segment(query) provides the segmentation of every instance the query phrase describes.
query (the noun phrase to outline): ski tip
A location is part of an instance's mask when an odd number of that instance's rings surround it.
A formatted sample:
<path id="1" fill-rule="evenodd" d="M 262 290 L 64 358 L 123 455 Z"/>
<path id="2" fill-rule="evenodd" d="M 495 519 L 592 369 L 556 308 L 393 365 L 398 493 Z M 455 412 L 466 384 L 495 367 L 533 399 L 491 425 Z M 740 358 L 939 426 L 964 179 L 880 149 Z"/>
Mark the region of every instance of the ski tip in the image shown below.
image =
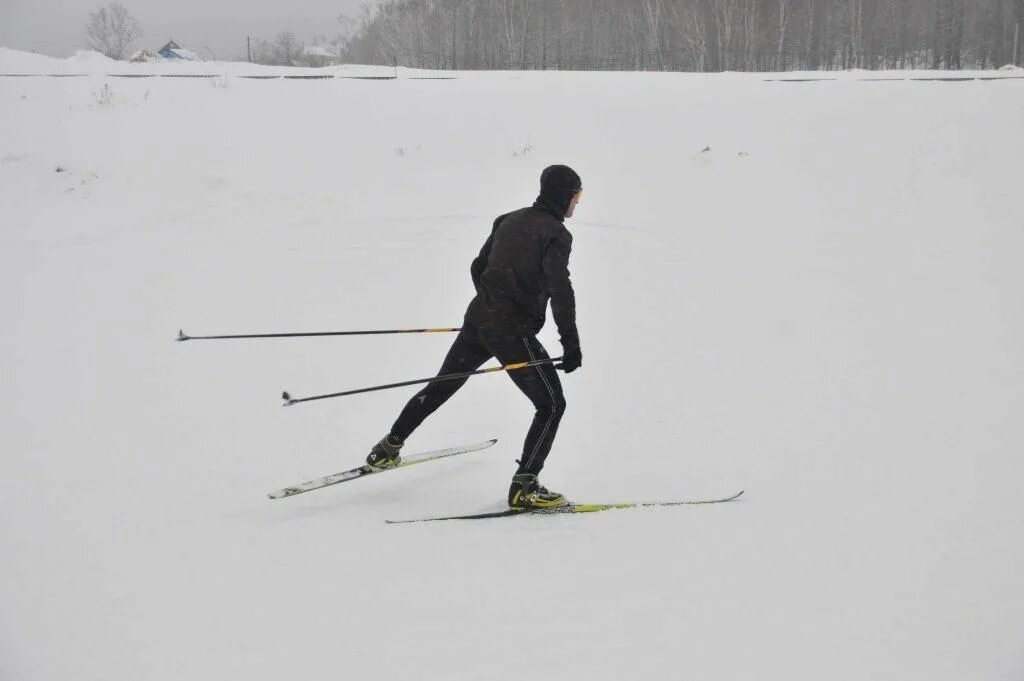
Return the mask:
<path id="1" fill-rule="evenodd" d="M 189 340 L 191 338 L 182 332 L 184 331 L 180 329 L 179 330 L 179 334 L 177 338 L 176 337 L 176 341 L 180 342 Z"/>

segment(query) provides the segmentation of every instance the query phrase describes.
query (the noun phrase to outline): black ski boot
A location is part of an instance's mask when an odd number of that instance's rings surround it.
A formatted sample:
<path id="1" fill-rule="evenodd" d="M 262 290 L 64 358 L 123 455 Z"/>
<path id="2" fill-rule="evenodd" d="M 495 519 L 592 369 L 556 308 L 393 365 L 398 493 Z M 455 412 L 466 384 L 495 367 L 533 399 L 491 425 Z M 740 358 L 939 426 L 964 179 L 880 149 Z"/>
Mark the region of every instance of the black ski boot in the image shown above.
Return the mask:
<path id="1" fill-rule="evenodd" d="M 395 436 L 389 434 L 375 445 L 366 458 L 366 464 L 372 468 L 379 470 L 383 470 L 393 468 L 399 466 L 402 461 L 399 453 L 404 444 L 403 440 Z"/>
<path id="2" fill-rule="evenodd" d="M 562 494 L 549 491 L 539 483 L 536 474 L 521 473 L 514 476 L 508 493 L 508 504 L 510 508 L 528 509 L 549 508 L 568 505 L 568 501 Z"/>

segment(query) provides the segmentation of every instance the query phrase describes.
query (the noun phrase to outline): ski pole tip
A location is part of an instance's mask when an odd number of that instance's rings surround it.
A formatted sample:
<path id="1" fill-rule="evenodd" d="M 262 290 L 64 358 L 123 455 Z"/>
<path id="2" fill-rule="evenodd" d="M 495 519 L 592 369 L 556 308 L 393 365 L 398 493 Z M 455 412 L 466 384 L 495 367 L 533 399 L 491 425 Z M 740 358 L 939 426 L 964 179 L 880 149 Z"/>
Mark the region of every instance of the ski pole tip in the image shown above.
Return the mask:
<path id="1" fill-rule="evenodd" d="M 282 393 L 282 399 L 284 400 L 284 404 L 281 406 L 292 406 L 295 402 L 287 391 Z"/>
<path id="2" fill-rule="evenodd" d="M 185 334 L 184 335 L 183 330 L 179 329 L 179 334 L 177 338 L 176 337 L 176 341 L 180 342 L 189 340 L 191 338 Z"/>

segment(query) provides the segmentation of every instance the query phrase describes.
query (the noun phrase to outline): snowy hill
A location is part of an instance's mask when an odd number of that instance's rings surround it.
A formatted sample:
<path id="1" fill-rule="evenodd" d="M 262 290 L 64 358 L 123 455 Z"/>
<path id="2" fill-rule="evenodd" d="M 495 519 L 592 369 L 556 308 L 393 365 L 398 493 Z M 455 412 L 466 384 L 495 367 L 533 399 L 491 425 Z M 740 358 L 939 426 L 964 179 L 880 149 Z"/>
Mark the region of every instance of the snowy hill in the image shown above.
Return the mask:
<path id="1" fill-rule="evenodd" d="M 109 80 L 105 77 L 0 79 L 0 277 L 3 463 L 0 490 L 0 679 L 11 680 L 509 679 L 528 673 L 566 679 L 1013 680 L 1024 677 L 1024 499 L 1017 490 L 1024 471 L 1021 160 L 1024 156 L 1024 82 L 765 82 L 761 75 L 462 73 L 453 81 Z M 411 452 L 499 437 L 491 449 L 274 502 L 267 491 L 358 465 L 414 388 L 280 408 L 280 390 L 309 395 L 431 375 L 452 339 L 444 335 L 174 343 L 178 328 L 198 334 L 456 326 L 472 293 L 468 267 L 496 215 L 533 201 L 539 169 L 558 161 L 580 170 L 586 193 L 570 231 L 585 366 L 563 380 L 569 405 L 543 480 L 578 501 L 668 500 L 747 492 L 730 505 L 387 527 L 383 520 L 500 509 L 532 411 L 505 376 L 477 376 L 410 439 Z M 541 339 L 557 353 L 557 335 L 549 328 Z"/>
<path id="2" fill-rule="evenodd" d="M 129 77 L 160 76 L 175 77 L 206 75 L 226 75 L 236 77 L 264 77 L 288 75 L 293 77 L 392 76 L 397 72 L 404 74 L 432 74 L 421 70 L 367 65 L 344 65 L 315 68 L 295 68 L 263 65 L 241 62 L 227 62 L 204 60 L 196 52 L 181 50 L 189 56 L 185 59 L 165 59 L 158 56 L 155 61 L 131 62 L 113 60 L 95 51 L 80 50 L 72 57 L 61 59 L 0 47 L 0 75 L 35 76 L 125 76 Z"/>

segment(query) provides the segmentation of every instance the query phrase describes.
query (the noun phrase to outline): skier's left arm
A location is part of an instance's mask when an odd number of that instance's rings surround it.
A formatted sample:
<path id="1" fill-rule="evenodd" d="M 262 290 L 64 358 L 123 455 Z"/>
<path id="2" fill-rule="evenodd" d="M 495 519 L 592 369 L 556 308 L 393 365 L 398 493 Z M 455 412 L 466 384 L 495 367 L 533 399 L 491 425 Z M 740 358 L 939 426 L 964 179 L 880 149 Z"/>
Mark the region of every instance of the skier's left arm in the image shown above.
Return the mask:
<path id="1" fill-rule="evenodd" d="M 547 287 L 550 293 L 550 302 L 553 316 L 559 332 L 562 345 L 566 355 L 580 353 L 580 341 L 576 323 L 576 311 L 575 296 L 569 273 L 568 265 L 572 242 L 571 234 L 564 230 L 549 242 L 543 256 L 543 269 Z"/>

